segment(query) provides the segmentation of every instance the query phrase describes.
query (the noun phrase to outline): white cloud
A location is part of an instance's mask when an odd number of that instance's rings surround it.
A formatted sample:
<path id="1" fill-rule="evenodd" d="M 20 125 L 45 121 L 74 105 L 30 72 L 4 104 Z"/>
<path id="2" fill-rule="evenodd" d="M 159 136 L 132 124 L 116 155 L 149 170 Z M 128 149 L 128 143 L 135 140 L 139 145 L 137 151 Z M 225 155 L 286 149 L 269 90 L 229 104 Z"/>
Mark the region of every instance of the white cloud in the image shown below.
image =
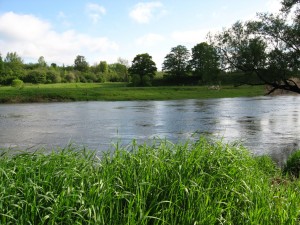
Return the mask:
<path id="1" fill-rule="evenodd" d="M 64 32 L 57 32 L 52 28 L 51 24 L 32 15 L 15 14 L 16 13 L 11 12 L 0 15 L 0 41 L 2 54 L 9 52 L 17 52 L 22 58 L 29 59 L 38 59 L 39 56 L 44 56 L 47 61 L 63 64 L 62 63 L 72 64 L 77 54 L 83 54 L 89 61 L 89 57 L 93 58 L 100 54 L 118 50 L 118 45 L 114 42 L 105 37 L 94 37 L 84 34 L 79 33 L 73 30 L 68 30 Z"/>
<path id="2" fill-rule="evenodd" d="M 88 15 L 93 22 L 94 23 L 98 23 L 98 22 L 102 16 L 106 14 L 106 9 L 102 6 L 94 3 L 90 3 L 86 5 L 86 11 Z"/>
<path id="3" fill-rule="evenodd" d="M 129 15 L 133 19 L 137 22 L 142 24 L 149 23 L 154 17 L 158 17 L 163 16 L 166 12 L 163 8 L 163 4 L 160 2 L 149 2 L 145 3 L 139 2 L 141 3 L 136 4 L 132 10 Z"/>
<path id="4" fill-rule="evenodd" d="M 209 29 L 200 29 L 181 31 L 176 31 L 171 34 L 171 38 L 177 42 L 179 43 L 190 44 L 195 44 L 200 43 L 206 41 L 207 34 L 210 32 L 213 32 L 218 29 L 211 28 Z"/>
<path id="5" fill-rule="evenodd" d="M 152 46 L 156 44 L 157 43 L 164 41 L 165 39 L 162 35 L 151 33 L 146 35 L 145 35 L 141 37 L 136 40 L 136 43 L 141 46 Z"/>

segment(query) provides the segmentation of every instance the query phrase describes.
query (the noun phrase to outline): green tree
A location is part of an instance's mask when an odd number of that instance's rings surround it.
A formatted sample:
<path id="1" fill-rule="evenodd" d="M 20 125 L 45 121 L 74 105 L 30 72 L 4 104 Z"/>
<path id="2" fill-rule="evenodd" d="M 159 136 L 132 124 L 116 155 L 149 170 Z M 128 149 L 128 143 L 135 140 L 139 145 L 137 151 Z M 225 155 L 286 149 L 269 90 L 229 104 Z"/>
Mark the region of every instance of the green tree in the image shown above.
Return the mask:
<path id="1" fill-rule="evenodd" d="M 211 40 L 213 45 L 217 48 L 223 63 L 223 67 L 228 66 L 232 69 L 236 69 L 242 71 L 247 74 L 255 74 L 263 83 L 273 87 L 269 93 L 279 89 L 300 93 L 300 89 L 293 77 L 299 76 L 300 60 L 300 34 L 299 11 L 296 10 L 291 22 L 289 21 L 288 12 L 282 12 L 276 15 L 265 13 L 260 14 L 257 20 L 243 23 L 239 22 L 235 23 L 232 27 L 214 36 Z M 299 6 L 299 1 L 294 1 L 293 4 Z"/>
<path id="2" fill-rule="evenodd" d="M 204 82 L 208 82 L 216 80 L 217 75 L 219 71 L 219 58 L 216 49 L 212 46 L 206 43 L 207 42 L 203 42 L 199 44 L 198 44 L 192 48 L 192 58 L 190 62 L 191 67 L 194 74 L 194 75 L 199 76 L 200 80 Z"/>
<path id="3" fill-rule="evenodd" d="M 129 73 L 132 77 L 137 76 L 141 77 L 140 78 L 140 84 L 143 85 L 149 85 L 151 82 L 154 76 L 157 69 L 155 62 L 152 60 L 152 56 L 151 56 L 147 53 L 143 53 L 145 54 L 139 54 L 133 59 L 131 67 L 128 69 Z M 149 78 L 143 78 L 147 76 Z"/>
<path id="4" fill-rule="evenodd" d="M 171 49 L 171 51 L 165 58 L 162 69 L 164 71 L 168 74 L 170 75 L 180 77 L 178 76 L 183 76 L 187 75 L 190 70 L 189 63 L 190 53 L 188 49 L 184 46 L 180 45 L 177 46 Z"/>
<path id="5" fill-rule="evenodd" d="M 17 79 L 22 79 L 25 73 L 23 61 L 20 56 L 18 56 L 16 52 L 8 52 L 5 59 L 4 60 L 4 64 L 3 66 L 4 68 L 0 81 L 3 84 L 11 84 L 12 80 Z"/>
<path id="6" fill-rule="evenodd" d="M 4 74 L 4 64 L 1 54 L 0 55 L 0 76 Z"/>
<path id="7" fill-rule="evenodd" d="M 49 69 L 46 73 L 46 83 L 60 83 L 62 79 L 61 78 L 59 71 L 58 71 L 53 68 Z"/>
<path id="8" fill-rule="evenodd" d="M 15 52 L 8 52 L 4 61 L 5 65 L 5 72 L 7 76 L 10 76 L 15 78 L 19 78 L 23 76 L 24 74 L 24 70 L 23 66 L 24 66 L 22 58 Z"/>
<path id="9" fill-rule="evenodd" d="M 114 63 L 109 65 L 109 71 L 112 72 L 112 70 L 115 74 L 116 72 L 117 80 L 118 81 L 128 81 L 128 70 L 126 66 L 120 63 Z"/>
<path id="10" fill-rule="evenodd" d="M 99 68 L 99 70 L 100 72 L 105 74 L 108 73 L 108 65 L 106 61 L 100 61 Z"/>
<path id="11" fill-rule="evenodd" d="M 38 60 L 38 63 L 39 67 L 43 68 L 48 66 L 47 65 L 47 64 L 44 57 L 42 56 L 40 56 Z"/>
<path id="12" fill-rule="evenodd" d="M 45 70 L 41 69 L 37 69 L 29 71 L 25 77 L 24 76 L 24 81 L 30 83 L 37 84 L 41 84 L 46 83 L 46 74 Z"/>
<path id="13" fill-rule="evenodd" d="M 81 72 L 87 72 L 89 68 L 89 66 L 84 56 L 79 55 L 75 58 L 74 63 L 74 69 Z"/>

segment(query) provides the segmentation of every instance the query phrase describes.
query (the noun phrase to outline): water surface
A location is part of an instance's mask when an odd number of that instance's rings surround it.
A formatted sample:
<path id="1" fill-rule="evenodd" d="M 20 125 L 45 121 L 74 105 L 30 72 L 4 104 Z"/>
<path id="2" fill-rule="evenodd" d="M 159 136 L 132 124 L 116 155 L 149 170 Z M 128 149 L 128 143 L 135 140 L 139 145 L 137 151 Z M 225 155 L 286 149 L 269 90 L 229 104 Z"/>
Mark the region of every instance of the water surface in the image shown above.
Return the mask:
<path id="1" fill-rule="evenodd" d="M 300 97 L 296 96 L 282 96 L 278 97 L 232 98 L 201 100 L 151 101 L 94 102 L 49 103 L 27 104 L 0 104 L 0 147 L 16 147 L 24 149 L 35 149 L 42 146 L 47 148 L 64 147 L 71 142 L 87 146 L 100 152 L 106 150 L 111 147 L 113 143 L 119 142 L 126 145 L 134 139 L 140 142 L 155 138 L 166 138 L 174 142 L 197 138 L 203 134 L 209 135 L 227 141 L 240 141 L 256 155 L 269 154 L 280 163 L 285 161 L 287 156 L 298 147 L 300 134 L 300 107 L 299 103 Z"/>

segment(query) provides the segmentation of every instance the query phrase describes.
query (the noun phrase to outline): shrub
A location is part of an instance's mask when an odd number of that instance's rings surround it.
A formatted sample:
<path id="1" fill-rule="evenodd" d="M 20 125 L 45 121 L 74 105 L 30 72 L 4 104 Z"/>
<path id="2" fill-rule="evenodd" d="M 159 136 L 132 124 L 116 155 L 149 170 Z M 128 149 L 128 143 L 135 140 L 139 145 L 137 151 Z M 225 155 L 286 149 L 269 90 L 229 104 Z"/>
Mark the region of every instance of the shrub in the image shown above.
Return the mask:
<path id="1" fill-rule="evenodd" d="M 37 84 L 46 83 L 46 75 L 45 71 L 41 70 L 40 70 L 36 69 L 38 70 L 33 70 L 28 72 L 27 76 L 25 78 L 25 82 L 34 83 L 32 84 Z"/>
<path id="2" fill-rule="evenodd" d="M 61 78 L 59 73 L 55 71 L 49 71 L 46 73 L 46 77 L 47 83 L 59 83 L 61 82 Z"/>
<path id="3" fill-rule="evenodd" d="M 291 154 L 287 161 L 285 166 L 284 167 L 283 172 L 286 174 L 292 175 L 293 176 L 299 178 L 300 170 L 300 150 L 297 151 Z"/>
<path id="4" fill-rule="evenodd" d="M 23 88 L 24 84 L 25 83 L 21 80 L 19 79 L 15 79 L 13 80 L 11 85 L 14 87 L 19 88 Z"/>

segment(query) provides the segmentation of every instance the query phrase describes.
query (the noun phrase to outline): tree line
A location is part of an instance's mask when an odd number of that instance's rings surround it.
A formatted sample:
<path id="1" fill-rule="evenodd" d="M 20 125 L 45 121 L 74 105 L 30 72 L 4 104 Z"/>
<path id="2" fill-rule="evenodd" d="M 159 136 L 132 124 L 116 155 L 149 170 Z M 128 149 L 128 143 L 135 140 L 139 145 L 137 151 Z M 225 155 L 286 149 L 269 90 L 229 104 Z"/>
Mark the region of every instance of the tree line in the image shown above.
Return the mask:
<path id="1" fill-rule="evenodd" d="M 84 56 L 77 55 L 72 66 L 58 66 L 53 63 L 49 66 L 41 55 L 37 63 L 24 64 L 21 58 L 15 53 L 7 53 L 5 60 L 0 56 L 0 84 L 8 85 L 17 79 L 23 82 L 38 83 L 81 82 L 94 82 L 117 81 L 128 82 L 134 86 L 168 85 L 189 84 L 226 84 L 243 85 L 266 84 L 272 87 L 270 93 L 278 89 L 300 93 L 297 78 L 299 77 L 300 53 L 300 0 L 282 0 L 282 10 L 275 14 L 260 13 L 255 20 L 243 22 L 239 21 L 230 27 L 214 34 L 208 34 L 208 41 L 197 44 L 190 50 L 181 44 L 172 48 L 170 52 L 166 55 L 162 67 L 163 77 L 158 80 L 155 76 L 157 72 L 156 64 L 148 53 L 139 54 L 135 56 L 130 67 L 127 60 L 119 58 L 117 63 L 109 64 L 103 61 L 91 66 L 87 62 Z"/>
<path id="2" fill-rule="evenodd" d="M 10 85 L 13 81 L 17 79 L 27 83 L 39 84 L 50 83 L 73 82 L 129 82 L 134 86 L 151 86 L 158 71 L 156 65 L 151 56 L 147 53 L 139 54 L 133 58 L 131 67 L 126 59 L 119 58 L 117 63 L 108 64 L 105 60 L 91 66 L 87 62 L 85 57 L 80 55 L 76 57 L 72 66 L 59 66 L 54 63 L 48 65 L 44 57 L 40 56 L 37 63 L 24 63 L 21 57 L 15 52 L 9 52 L 3 60 L 0 54 L 0 84 L 5 85 Z M 204 42 L 195 46 L 192 50 L 191 60 L 189 51 L 185 46 L 179 45 L 171 49 L 171 51 L 165 58 L 163 65 L 164 78 L 159 82 L 162 84 L 179 84 L 191 77 L 195 77 L 194 81 L 203 83 L 214 80 L 215 75 L 219 73 L 219 66 L 217 53 L 213 47 Z"/>
<path id="3" fill-rule="evenodd" d="M 13 81 L 17 79 L 27 83 L 40 84 L 50 83 L 73 82 L 104 82 L 106 81 L 113 82 L 117 81 L 122 82 L 128 81 L 128 63 L 126 59 L 119 58 L 117 62 L 112 64 L 107 64 L 107 61 L 101 61 L 97 64 L 89 66 L 84 56 L 77 55 L 74 61 L 74 65 L 70 66 L 59 66 L 52 62 L 49 66 L 42 55 L 39 59 L 37 63 L 24 63 L 21 57 L 15 52 L 9 52 L 4 59 L 0 56 L 0 84 L 5 85 L 10 85 Z"/>

